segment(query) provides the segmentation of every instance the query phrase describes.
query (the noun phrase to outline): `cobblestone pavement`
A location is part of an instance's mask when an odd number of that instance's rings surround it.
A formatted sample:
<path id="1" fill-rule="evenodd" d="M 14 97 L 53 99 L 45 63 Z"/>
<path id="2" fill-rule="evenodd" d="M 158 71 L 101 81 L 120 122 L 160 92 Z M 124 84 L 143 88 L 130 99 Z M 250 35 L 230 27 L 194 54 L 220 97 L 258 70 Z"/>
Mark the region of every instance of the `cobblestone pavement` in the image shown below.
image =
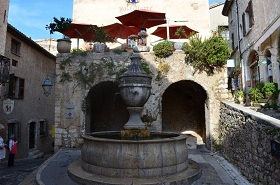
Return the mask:
<path id="1" fill-rule="evenodd" d="M 18 185 L 22 182 L 23 182 L 25 178 L 33 172 L 44 163 L 44 161 L 48 159 L 50 155 L 48 155 L 43 158 L 35 159 L 21 159 L 15 160 L 15 167 L 8 167 L 7 162 L 8 161 L 1 161 L 0 164 L 0 185 Z"/>

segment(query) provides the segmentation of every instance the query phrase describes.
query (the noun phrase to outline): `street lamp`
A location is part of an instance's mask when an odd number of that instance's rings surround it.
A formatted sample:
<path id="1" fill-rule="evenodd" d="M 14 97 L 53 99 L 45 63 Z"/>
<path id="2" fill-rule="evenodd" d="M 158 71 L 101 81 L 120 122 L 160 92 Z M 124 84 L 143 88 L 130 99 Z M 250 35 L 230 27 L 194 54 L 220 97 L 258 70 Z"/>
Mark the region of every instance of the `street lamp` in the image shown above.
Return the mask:
<path id="1" fill-rule="evenodd" d="M 42 85 L 42 87 L 44 91 L 44 95 L 49 96 L 50 93 L 53 85 L 53 83 L 50 79 L 48 74 L 45 80 Z M 56 75 L 54 75 L 54 83 L 55 81 Z"/>

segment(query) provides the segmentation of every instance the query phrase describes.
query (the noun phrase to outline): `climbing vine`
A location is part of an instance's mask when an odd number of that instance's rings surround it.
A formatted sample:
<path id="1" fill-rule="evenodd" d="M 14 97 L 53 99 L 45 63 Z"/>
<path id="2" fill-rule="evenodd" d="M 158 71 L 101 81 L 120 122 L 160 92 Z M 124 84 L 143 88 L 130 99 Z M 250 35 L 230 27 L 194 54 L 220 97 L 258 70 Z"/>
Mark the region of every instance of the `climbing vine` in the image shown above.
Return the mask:
<path id="1" fill-rule="evenodd" d="M 80 83 L 84 85 L 89 85 L 93 83 L 96 78 L 100 78 L 101 77 L 107 72 L 107 74 L 112 76 L 116 74 L 116 81 L 118 81 L 120 75 L 129 69 L 126 67 L 124 67 L 118 70 L 117 70 L 112 58 L 110 57 L 104 57 L 99 60 L 103 61 L 99 63 L 93 63 L 93 62 L 89 64 L 84 60 L 78 62 L 77 71 L 72 75 L 70 74 L 71 68 L 72 68 L 74 63 L 70 56 L 68 59 L 62 60 L 59 66 L 61 71 L 62 71 L 60 78 L 60 82 L 77 80 Z M 148 74 L 152 73 L 151 72 L 147 63 L 143 60 L 142 59 L 141 63 L 143 70 Z M 80 51 L 75 53 L 80 55 Z"/>

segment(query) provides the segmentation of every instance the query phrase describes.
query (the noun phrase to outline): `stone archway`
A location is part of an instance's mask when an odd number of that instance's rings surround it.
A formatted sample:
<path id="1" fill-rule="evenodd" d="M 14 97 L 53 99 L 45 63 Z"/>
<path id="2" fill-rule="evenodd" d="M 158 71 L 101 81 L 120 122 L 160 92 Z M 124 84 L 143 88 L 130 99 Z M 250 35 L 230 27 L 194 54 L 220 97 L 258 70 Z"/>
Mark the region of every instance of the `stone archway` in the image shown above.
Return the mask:
<path id="1" fill-rule="evenodd" d="M 123 101 L 118 92 L 119 92 L 118 84 L 114 82 L 106 81 L 108 82 L 102 82 L 92 87 L 88 94 L 86 98 L 86 132 L 109 131 L 117 131 L 121 130 L 124 125 L 128 120 L 129 114 Z"/>
<path id="2" fill-rule="evenodd" d="M 205 104 L 207 98 L 207 94 L 203 87 L 195 82 L 188 80 L 184 80 L 172 84 L 167 88 L 163 95 L 162 102 L 162 130 L 165 131 L 179 132 L 190 131 L 194 131 L 202 137 L 204 142 L 206 142 Z"/>

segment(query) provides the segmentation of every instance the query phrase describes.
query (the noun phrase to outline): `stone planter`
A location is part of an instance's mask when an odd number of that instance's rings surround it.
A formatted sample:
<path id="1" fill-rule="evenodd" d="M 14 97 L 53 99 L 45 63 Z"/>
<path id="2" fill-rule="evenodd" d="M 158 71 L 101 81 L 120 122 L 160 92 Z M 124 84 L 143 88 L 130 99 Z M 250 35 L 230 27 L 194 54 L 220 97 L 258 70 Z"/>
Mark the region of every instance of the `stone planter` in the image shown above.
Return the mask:
<path id="1" fill-rule="evenodd" d="M 95 43 L 94 44 L 94 52 L 97 53 L 104 53 L 105 52 L 107 47 L 106 44 L 97 42 Z"/>
<path id="2" fill-rule="evenodd" d="M 60 53 L 70 53 L 71 49 L 71 40 L 69 39 L 58 39 L 57 42 L 57 51 Z"/>
<path id="3" fill-rule="evenodd" d="M 182 51 L 183 46 L 183 42 L 176 42 L 175 44 L 174 42 L 174 47 L 176 51 Z"/>

